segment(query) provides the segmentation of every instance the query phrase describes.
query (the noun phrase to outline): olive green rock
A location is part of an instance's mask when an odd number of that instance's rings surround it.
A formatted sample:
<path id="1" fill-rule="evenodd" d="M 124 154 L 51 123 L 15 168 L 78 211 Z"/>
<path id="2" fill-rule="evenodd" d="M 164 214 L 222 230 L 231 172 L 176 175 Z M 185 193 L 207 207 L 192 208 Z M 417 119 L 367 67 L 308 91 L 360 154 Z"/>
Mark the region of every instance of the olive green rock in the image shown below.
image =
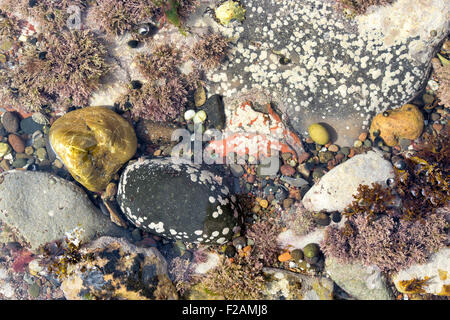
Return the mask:
<path id="1" fill-rule="evenodd" d="M 309 126 L 308 131 L 310 136 L 313 141 L 320 145 L 324 145 L 328 143 L 330 138 L 329 134 L 326 128 L 322 125 L 318 123 L 314 123 Z"/>

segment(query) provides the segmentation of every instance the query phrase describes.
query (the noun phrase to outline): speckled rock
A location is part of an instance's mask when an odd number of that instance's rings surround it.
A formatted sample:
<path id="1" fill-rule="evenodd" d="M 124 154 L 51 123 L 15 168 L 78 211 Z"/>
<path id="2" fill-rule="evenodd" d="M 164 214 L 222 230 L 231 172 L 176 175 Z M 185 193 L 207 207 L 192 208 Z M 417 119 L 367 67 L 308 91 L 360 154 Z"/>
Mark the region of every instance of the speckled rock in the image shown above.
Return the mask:
<path id="1" fill-rule="evenodd" d="M 332 280 L 344 290 L 353 297 L 359 300 L 389 300 L 393 299 L 393 296 L 386 284 L 386 281 L 380 272 L 376 267 L 368 267 L 357 264 L 343 264 L 328 256 L 325 262 L 325 267 Z"/>
<path id="2" fill-rule="evenodd" d="M 335 211 L 342 211 L 354 200 L 353 196 L 357 191 L 358 186 L 361 184 L 370 186 L 373 183 L 385 184 L 386 180 L 394 177 L 394 173 L 393 168 L 390 162 L 384 159 L 381 153 L 377 151 L 370 151 L 365 154 L 357 155 L 334 168 L 324 175 L 319 182 L 312 187 L 305 195 L 303 199 L 303 205 L 308 210 L 317 212 L 323 210 L 330 212 Z"/>
<path id="3" fill-rule="evenodd" d="M 234 228 L 237 222 L 236 217 L 238 213 L 234 203 L 234 196 L 230 196 L 230 191 L 222 182 L 221 177 L 216 176 L 210 171 L 199 166 L 184 164 L 173 164 L 170 158 L 165 159 L 139 160 L 127 166 L 121 177 L 117 197 L 120 207 L 129 220 L 138 227 L 168 238 L 182 240 L 188 242 L 202 242 L 214 244 L 223 244 L 232 236 Z"/>
<path id="4" fill-rule="evenodd" d="M 9 133 L 15 133 L 18 131 L 19 127 L 19 120 L 17 116 L 14 112 L 9 112 L 9 111 L 4 113 L 1 117 L 1 122 L 5 130 Z"/>
<path id="5" fill-rule="evenodd" d="M 211 89 L 227 97 L 233 96 L 244 88 L 264 87 L 285 102 L 278 107 L 288 116 L 293 128 L 305 135 L 309 125 L 316 122 L 325 122 L 334 128 L 338 145 L 350 145 L 369 124 L 370 117 L 389 108 L 399 107 L 417 95 L 426 82 L 431 60 L 436 48 L 449 31 L 448 17 L 450 5 L 447 0 L 425 0 L 421 1 L 397 0 L 392 5 L 375 7 L 364 15 L 348 20 L 335 6 L 335 1 L 311 0 L 259 1 L 241 0 L 242 4 L 247 11 L 246 18 L 241 24 L 237 23 L 223 32 L 231 38 L 238 38 L 236 49 L 232 51 L 232 57 L 215 73 L 209 76 L 213 84 Z M 285 57 L 293 61 L 287 65 L 280 63 Z"/>
<path id="6" fill-rule="evenodd" d="M 145 248 L 137 247 L 123 239 L 108 237 L 101 237 L 80 250 L 85 254 L 90 254 L 94 257 L 89 261 L 82 261 L 68 269 L 69 276 L 62 283 L 62 289 L 66 298 L 70 300 L 98 299 L 107 300 L 115 299 L 124 300 L 170 300 L 179 299 L 176 290 L 169 278 L 167 271 L 167 264 L 164 258 L 156 248 Z"/>
<path id="7" fill-rule="evenodd" d="M 374 140 L 374 132 L 377 131 L 379 135 L 388 146 L 396 146 L 402 138 L 412 140 L 417 139 L 422 132 L 424 125 L 424 119 L 422 113 L 415 105 L 410 104 L 406 104 L 398 109 L 383 112 L 375 116 L 371 123 L 370 132 L 372 140 Z"/>
<path id="8" fill-rule="evenodd" d="M 12 170 L 0 174 L 0 218 L 3 222 L 17 230 L 20 235 L 28 242 L 33 249 L 51 241 L 64 238 L 65 234 L 80 226 L 84 231 L 81 236 L 83 241 L 92 240 L 97 235 L 104 235 L 125 236 L 126 232 L 116 226 L 91 203 L 84 191 L 73 183 L 48 173 L 17 170 Z"/>
<path id="9" fill-rule="evenodd" d="M 444 296 L 450 296 L 450 248 L 443 248 L 430 257 L 427 263 L 423 264 L 416 264 L 404 270 L 402 270 L 395 274 L 392 279 L 396 287 L 400 292 L 407 293 L 421 293 L 416 291 L 408 291 L 406 284 L 411 280 L 415 279 L 420 280 L 427 280 L 422 288 L 425 293 Z"/>
<path id="10" fill-rule="evenodd" d="M 264 268 L 263 272 L 269 279 L 266 284 L 265 294 L 269 300 L 333 300 L 333 281 L 325 277 L 318 277 L 305 275 L 288 271 L 287 270 L 271 268 Z"/>

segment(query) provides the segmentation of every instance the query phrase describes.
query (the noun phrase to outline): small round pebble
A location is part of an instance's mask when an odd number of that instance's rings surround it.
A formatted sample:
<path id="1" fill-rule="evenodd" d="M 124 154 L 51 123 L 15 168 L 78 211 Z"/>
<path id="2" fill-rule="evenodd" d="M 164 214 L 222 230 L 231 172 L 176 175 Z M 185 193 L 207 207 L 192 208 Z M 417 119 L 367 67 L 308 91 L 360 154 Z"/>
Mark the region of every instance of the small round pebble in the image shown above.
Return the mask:
<path id="1" fill-rule="evenodd" d="M 313 258 L 319 256 L 320 252 L 320 248 L 318 244 L 314 243 L 309 243 L 311 244 L 306 245 L 303 250 L 304 254 L 305 257 L 309 258 Z"/>
<path id="2" fill-rule="evenodd" d="M 282 174 L 286 176 L 291 176 L 295 173 L 296 169 L 291 166 L 286 164 L 284 165 L 282 165 L 280 169 L 281 173 Z"/>
<path id="3" fill-rule="evenodd" d="M 315 222 L 319 225 L 322 226 L 326 226 L 330 224 L 330 218 L 328 214 L 324 212 L 318 212 L 314 217 Z"/>
<path id="4" fill-rule="evenodd" d="M 303 260 L 304 256 L 304 254 L 302 250 L 300 249 L 296 249 L 291 252 L 291 257 L 294 261 L 298 261 Z"/>
<path id="5" fill-rule="evenodd" d="M 19 120 L 15 113 L 13 112 L 6 112 L 2 115 L 1 120 L 1 122 L 5 130 L 9 133 L 15 133 L 18 131 L 19 127 Z"/>
<path id="6" fill-rule="evenodd" d="M 8 141 L 15 152 L 19 153 L 23 153 L 25 150 L 25 144 L 24 142 L 18 135 L 14 134 L 10 134 L 8 137 Z"/>
<path id="7" fill-rule="evenodd" d="M 354 147 L 356 148 L 360 148 L 362 146 L 363 142 L 360 140 L 356 140 L 354 143 Z"/>
<path id="8" fill-rule="evenodd" d="M 266 199 L 262 199 L 259 203 L 259 205 L 263 208 L 267 208 L 269 203 L 268 202 Z"/>
<path id="9" fill-rule="evenodd" d="M 246 246 L 247 244 L 246 238 L 242 236 L 236 237 L 238 238 L 233 239 L 232 243 L 235 248 L 239 250 Z"/>
<path id="10" fill-rule="evenodd" d="M 340 212 L 339 211 L 335 211 L 331 214 L 331 218 L 333 222 L 338 223 L 341 221 L 342 217 Z"/>
<path id="11" fill-rule="evenodd" d="M 230 258 L 234 257 L 236 253 L 236 249 L 233 245 L 229 245 L 226 247 L 224 252 L 227 257 Z"/>
<path id="12" fill-rule="evenodd" d="M 329 146 L 328 149 L 329 151 L 334 152 L 338 152 L 339 150 L 339 146 L 338 146 L 334 144 L 333 144 Z"/>
<path id="13" fill-rule="evenodd" d="M 308 131 L 310 136 L 313 141 L 320 145 L 324 145 L 328 143 L 329 141 L 329 134 L 325 127 L 322 125 L 318 123 L 314 123 L 309 126 Z"/>

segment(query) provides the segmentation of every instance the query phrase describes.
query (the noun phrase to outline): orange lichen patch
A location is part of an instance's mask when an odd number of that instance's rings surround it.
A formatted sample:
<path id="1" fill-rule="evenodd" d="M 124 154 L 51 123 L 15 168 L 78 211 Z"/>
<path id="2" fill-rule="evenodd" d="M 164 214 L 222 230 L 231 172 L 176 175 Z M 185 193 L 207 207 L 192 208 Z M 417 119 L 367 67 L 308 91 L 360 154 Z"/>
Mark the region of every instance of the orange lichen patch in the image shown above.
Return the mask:
<path id="1" fill-rule="evenodd" d="M 379 132 L 379 135 L 388 146 L 392 147 L 398 144 L 400 139 L 403 138 L 413 140 L 419 137 L 422 132 L 424 124 L 423 116 L 419 109 L 415 105 L 409 104 L 405 104 L 401 108 L 381 113 L 375 116 L 370 127 L 370 132 L 372 140 L 375 138 L 374 133 L 375 131 Z"/>
<path id="2" fill-rule="evenodd" d="M 234 152 L 238 156 L 250 155 L 258 159 L 263 156 L 269 157 L 273 150 L 278 151 L 282 153 L 287 152 L 292 153 L 295 159 L 304 152 L 302 143 L 298 136 L 287 128 L 283 123 L 279 115 L 272 109 L 270 105 L 266 105 L 268 114 L 256 111 L 252 108 L 251 102 L 244 102 L 233 111 L 227 121 L 227 130 L 224 134 L 222 139 L 211 141 L 207 148 L 222 157 Z"/>
<path id="3" fill-rule="evenodd" d="M 447 280 L 448 272 L 444 270 L 438 269 L 439 278 L 444 281 Z"/>
<path id="4" fill-rule="evenodd" d="M 249 254 L 251 250 L 251 246 L 249 245 L 247 246 L 242 249 L 244 253 L 248 254 L 248 252 Z"/>
<path id="5" fill-rule="evenodd" d="M 278 257 L 279 262 L 280 261 L 281 262 L 285 262 L 290 260 L 291 259 L 291 255 L 290 252 L 286 252 L 282 254 Z"/>

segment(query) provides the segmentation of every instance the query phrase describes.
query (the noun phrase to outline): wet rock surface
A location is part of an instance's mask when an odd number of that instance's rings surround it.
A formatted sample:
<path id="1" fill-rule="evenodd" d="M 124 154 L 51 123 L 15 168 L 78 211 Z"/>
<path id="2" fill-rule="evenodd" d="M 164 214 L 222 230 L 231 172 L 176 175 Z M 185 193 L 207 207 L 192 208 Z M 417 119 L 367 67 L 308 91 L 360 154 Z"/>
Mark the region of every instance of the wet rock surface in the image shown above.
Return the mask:
<path id="1" fill-rule="evenodd" d="M 62 284 L 62 289 L 66 298 L 72 300 L 99 299 L 140 300 L 171 300 L 178 299 L 177 293 L 167 274 L 167 264 L 164 258 L 156 248 L 139 248 L 123 239 L 108 237 L 101 237 L 83 249 L 84 253 L 91 256 L 91 259 L 77 263 L 70 272 L 70 276 L 65 279 Z"/>
<path id="2" fill-rule="evenodd" d="M 98 235 L 106 235 L 125 236 L 125 230 L 118 228 L 92 204 L 82 189 L 73 183 L 48 173 L 14 170 L 0 174 L 0 217 L 2 221 L 11 227 L 15 228 L 24 239 L 34 249 L 48 242 L 64 238 L 65 234 L 79 227 L 84 230 L 83 241 L 90 241 Z"/>
<path id="3" fill-rule="evenodd" d="M 383 276 L 375 266 L 371 267 L 368 267 L 357 264 L 345 264 L 338 262 L 330 257 L 325 260 L 325 267 L 332 280 L 349 294 L 359 300 L 389 300 L 393 299 L 393 296 L 389 289 Z"/>
<path id="4" fill-rule="evenodd" d="M 237 209 L 234 204 L 228 187 L 222 183 L 221 178 L 204 168 L 185 164 L 173 164 L 170 159 L 141 159 L 126 168 L 121 177 L 117 199 L 123 212 L 131 222 L 140 228 L 172 239 L 190 242 L 202 242 L 214 244 L 223 244 L 232 236 L 236 221 Z"/>
<path id="5" fill-rule="evenodd" d="M 60 118 L 52 125 L 49 136 L 52 147 L 62 160 L 74 178 L 89 190 L 98 192 L 104 190 L 106 186 L 118 169 L 135 154 L 137 146 L 137 139 L 133 127 L 123 118 L 108 108 L 102 107 L 88 107 L 70 112 Z"/>
<path id="6" fill-rule="evenodd" d="M 340 211 L 344 210 L 353 200 L 353 196 L 357 191 L 358 186 L 361 184 L 370 186 L 373 183 L 378 183 L 385 184 L 388 178 L 394 178 L 394 172 L 391 163 L 383 158 L 382 154 L 378 151 L 370 151 L 365 154 L 357 155 L 340 165 L 334 168 L 324 175 L 319 182 L 312 187 L 305 195 L 303 199 L 303 204 L 307 210 L 316 211 L 326 210 L 330 212 L 335 210 Z"/>
<path id="7" fill-rule="evenodd" d="M 358 17 L 353 20 L 346 20 L 334 7 L 334 2 L 313 0 L 291 1 L 266 1 L 262 3 L 249 0 L 243 0 L 243 4 L 247 11 L 245 21 L 229 31 L 230 35 L 239 36 L 239 42 L 232 54 L 233 58 L 210 79 L 217 83 L 218 91 L 223 91 L 224 96 L 231 96 L 242 89 L 256 87 L 268 88 L 284 102 L 283 111 L 295 129 L 301 133 L 306 133 L 308 126 L 316 122 L 328 124 L 336 130 L 336 143 L 349 145 L 363 129 L 367 129 L 368 121 L 373 114 L 402 105 L 415 97 L 424 86 L 436 45 L 446 36 L 449 27 L 446 16 L 450 6 L 444 1 L 429 0 L 414 4 L 407 0 L 402 0 L 391 6 L 374 10 L 366 16 Z M 291 63 L 284 65 L 280 62 L 283 57 L 290 59 Z M 411 21 L 420 21 L 415 26 Z M 428 16 L 424 17 L 423 12 L 427 12 Z"/>

